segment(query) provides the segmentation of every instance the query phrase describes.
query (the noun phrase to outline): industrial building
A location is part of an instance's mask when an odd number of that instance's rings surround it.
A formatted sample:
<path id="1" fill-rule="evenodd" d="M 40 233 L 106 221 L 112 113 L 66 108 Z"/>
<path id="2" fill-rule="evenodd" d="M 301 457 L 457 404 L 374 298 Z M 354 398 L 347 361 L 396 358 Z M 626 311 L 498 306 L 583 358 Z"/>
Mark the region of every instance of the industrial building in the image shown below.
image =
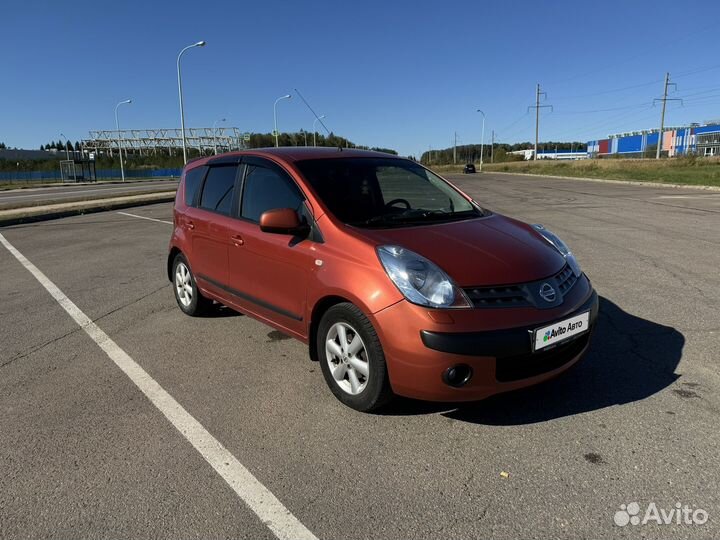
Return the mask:
<path id="1" fill-rule="evenodd" d="M 681 127 L 670 127 L 664 130 L 663 134 L 661 151 L 669 157 L 692 154 L 703 156 L 720 156 L 720 121 L 711 121 L 703 125 L 697 124 Z M 605 139 L 589 141 L 586 146 L 589 157 L 599 157 L 613 155 L 621 155 L 627 157 L 641 157 L 649 153 L 655 154 L 659 138 L 659 129 L 632 132 L 612 135 Z"/>

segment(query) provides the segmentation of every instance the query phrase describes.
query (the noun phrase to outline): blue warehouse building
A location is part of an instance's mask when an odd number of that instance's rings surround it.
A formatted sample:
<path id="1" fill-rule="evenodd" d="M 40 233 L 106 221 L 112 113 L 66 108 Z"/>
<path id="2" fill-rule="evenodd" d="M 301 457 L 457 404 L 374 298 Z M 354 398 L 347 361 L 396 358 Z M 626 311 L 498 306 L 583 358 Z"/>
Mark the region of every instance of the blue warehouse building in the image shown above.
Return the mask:
<path id="1" fill-rule="evenodd" d="M 710 122 L 704 125 L 695 124 L 683 127 L 669 128 L 663 131 L 662 152 L 671 157 L 692 154 L 703 156 L 720 156 L 720 122 Z M 589 141 L 587 145 L 589 157 L 599 157 L 611 155 L 623 155 L 627 157 L 640 157 L 650 150 L 654 151 L 657 146 L 659 138 L 659 130 L 648 130 L 642 131 L 612 135 L 605 139 Z"/>

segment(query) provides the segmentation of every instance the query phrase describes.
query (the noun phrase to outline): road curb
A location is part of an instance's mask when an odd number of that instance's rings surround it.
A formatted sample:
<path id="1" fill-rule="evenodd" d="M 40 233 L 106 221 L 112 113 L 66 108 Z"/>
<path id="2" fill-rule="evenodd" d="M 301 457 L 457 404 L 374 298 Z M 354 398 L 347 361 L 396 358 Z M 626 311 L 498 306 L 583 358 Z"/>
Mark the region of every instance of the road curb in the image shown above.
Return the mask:
<path id="1" fill-rule="evenodd" d="M 0 210 L 0 227 L 55 219 L 78 215 L 94 213 L 112 210 L 175 201 L 175 191 L 148 194 L 117 197 L 74 202 L 22 208 L 9 210 Z"/>
<path id="2" fill-rule="evenodd" d="M 506 175 L 523 176 L 539 178 L 565 179 L 605 183 L 612 183 L 638 186 L 655 187 L 683 188 L 710 191 L 720 191 L 720 187 L 716 186 L 697 185 L 687 184 L 680 184 L 656 182 L 650 182 L 594 178 L 585 177 L 563 176 L 528 173 L 523 173 L 492 171 L 484 171 L 485 174 L 495 174 Z"/>

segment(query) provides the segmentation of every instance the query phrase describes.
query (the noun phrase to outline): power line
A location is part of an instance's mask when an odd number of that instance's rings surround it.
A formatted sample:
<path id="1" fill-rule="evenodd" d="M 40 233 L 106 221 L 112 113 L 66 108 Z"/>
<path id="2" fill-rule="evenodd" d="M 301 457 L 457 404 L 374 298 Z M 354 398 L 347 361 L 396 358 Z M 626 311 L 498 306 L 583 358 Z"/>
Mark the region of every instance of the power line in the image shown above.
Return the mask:
<path id="1" fill-rule="evenodd" d="M 558 99 L 562 99 L 566 100 L 605 95 L 624 91 L 634 89 L 650 86 L 662 81 L 662 79 L 655 79 L 655 80 L 619 88 L 610 89 L 597 92 L 590 93 L 572 96 L 559 96 Z"/>
<path id="2" fill-rule="evenodd" d="M 561 110 L 555 113 L 558 114 L 591 114 L 598 113 L 611 112 L 623 110 L 636 109 L 647 107 L 650 104 L 647 102 L 642 103 L 631 105 L 619 107 L 581 111 L 565 111 Z"/>
<path id="3" fill-rule="evenodd" d="M 709 66 L 706 67 L 690 70 L 686 72 L 681 72 L 673 77 L 678 78 L 687 77 L 695 74 L 702 73 L 720 68 L 720 64 Z"/>
<path id="4" fill-rule="evenodd" d="M 523 115 L 498 131 L 499 134 L 504 134 L 505 131 L 508 130 L 527 117 L 530 111 L 526 111 Z"/>

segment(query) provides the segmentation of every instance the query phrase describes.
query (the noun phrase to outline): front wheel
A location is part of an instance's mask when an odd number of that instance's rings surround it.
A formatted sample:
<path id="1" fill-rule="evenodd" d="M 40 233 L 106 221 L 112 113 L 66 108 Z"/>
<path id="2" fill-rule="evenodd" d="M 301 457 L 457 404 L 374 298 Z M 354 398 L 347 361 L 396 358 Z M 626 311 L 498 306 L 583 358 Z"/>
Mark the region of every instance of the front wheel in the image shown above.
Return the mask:
<path id="1" fill-rule="evenodd" d="M 390 387 L 383 350 L 376 332 L 371 323 L 359 308 L 349 302 L 332 306 L 323 316 L 318 326 L 317 343 L 317 352 L 324 378 L 334 395 L 346 405 L 358 411 L 369 412 L 378 409 L 390 401 L 393 395 Z"/>

